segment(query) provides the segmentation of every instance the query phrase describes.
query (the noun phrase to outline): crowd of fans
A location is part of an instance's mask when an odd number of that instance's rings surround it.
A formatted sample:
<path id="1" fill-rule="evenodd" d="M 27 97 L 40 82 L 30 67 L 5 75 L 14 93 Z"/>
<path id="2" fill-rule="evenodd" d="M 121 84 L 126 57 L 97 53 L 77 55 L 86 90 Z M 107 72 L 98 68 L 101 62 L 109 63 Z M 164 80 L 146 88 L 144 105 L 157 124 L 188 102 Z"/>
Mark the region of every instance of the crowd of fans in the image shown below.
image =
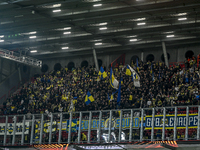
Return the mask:
<path id="1" fill-rule="evenodd" d="M 107 71 L 103 66 L 107 73 L 107 77 L 103 79 L 100 78 L 94 66 L 79 68 L 74 68 L 70 71 L 67 67 L 63 68 L 59 71 L 52 71 L 45 74 L 26 84 L 22 87 L 20 92 L 7 99 L 0 113 L 5 115 L 12 114 L 26 114 L 63 112 L 76 111 L 99 110 L 121 109 L 136 108 L 145 108 L 187 105 L 195 105 L 199 104 L 200 86 L 200 69 L 196 67 L 196 61 L 186 60 L 183 68 L 179 65 L 168 67 L 163 62 L 147 62 L 145 63 L 141 61 L 137 64 L 133 62 L 129 65 L 136 70 L 140 77 L 140 87 L 134 87 L 133 80 L 131 76 L 126 75 L 126 67 L 121 64 L 117 67 L 113 68 L 115 78 L 119 81 L 121 77 L 123 78 L 121 85 L 121 100 L 120 104 L 117 104 L 117 93 L 115 93 L 116 89 L 113 89 L 110 84 L 110 67 Z M 94 98 L 94 101 L 88 105 L 85 104 L 85 97 L 88 90 Z"/>

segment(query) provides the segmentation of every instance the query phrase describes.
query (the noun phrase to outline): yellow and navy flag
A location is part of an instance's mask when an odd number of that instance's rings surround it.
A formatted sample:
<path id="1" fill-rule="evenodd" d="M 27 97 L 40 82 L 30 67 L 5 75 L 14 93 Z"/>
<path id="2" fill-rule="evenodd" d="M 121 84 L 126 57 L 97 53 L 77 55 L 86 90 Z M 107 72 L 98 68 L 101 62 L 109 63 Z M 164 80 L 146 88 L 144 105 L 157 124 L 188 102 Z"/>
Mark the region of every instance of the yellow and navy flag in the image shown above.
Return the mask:
<path id="1" fill-rule="evenodd" d="M 126 71 L 126 75 L 133 76 L 130 69 L 129 65 L 127 65 Z"/>
<path id="2" fill-rule="evenodd" d="M 71 124 L 71 132 L 76 132 L 77 130 L 77 123 L 78 123 L 77 119 L 72 119 Z M 67 120 L 66 132 L 68 133 L 69 131 L 70 124 L 70 120 Z"/>
<path id="3" fill-rule="evenodd" d="M 119 82 L 116 80 L 112 71 L 112 67 L 111 66 L 110 75 L 110 83 L 113 88 L 118 89 Z"/>
<path id="4" fill-rule="evenodd" d="M 103 68 L 104 67 L 101 67 L 98 75 L 101 77 L 101 81 L 102 79 L 107 77 L 107 74 Z"/>
<path id="5" fill-rule="evenodd" d="M 131 67 L 128 65 L 127 64 L 126 75 L 129 75 L 133 77 L 134 85 L 136 87 L 140 87 L 140 77 L 136 71 Z M 131 75 L 130 73 L 131 71 Z"/>
<path id="6" fill-rule="evenodd" d="M 94 99 L 92 95 L 91 95 L 89 91 L 88 90 L 86 97 L 85 96 L 85 101 L 86 105 L 87 105 L 94 101 Z"/>

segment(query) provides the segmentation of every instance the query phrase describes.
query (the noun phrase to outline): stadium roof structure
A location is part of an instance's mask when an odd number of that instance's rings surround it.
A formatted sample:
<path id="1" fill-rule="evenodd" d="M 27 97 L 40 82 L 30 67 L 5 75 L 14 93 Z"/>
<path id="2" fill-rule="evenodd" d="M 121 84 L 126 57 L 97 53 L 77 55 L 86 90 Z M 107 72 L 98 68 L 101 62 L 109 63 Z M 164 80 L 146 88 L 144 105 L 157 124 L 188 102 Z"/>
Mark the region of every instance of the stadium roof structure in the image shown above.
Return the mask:
<path id="1" fill-rule="evenodd" d="M 198 45 L 200 38 L 200 5 L 199 0 L 0 0 L 0 48 L 11 50 L 34 57 L 39 59 L 44 58 L 92 54 L 92 49 L 95 48 L 97 53 L 101 53 L 131 50 L 139 50 L 151 48 L 160 48 L 162 45 L 161 41 L 165 41 L 167 46 L 175 47 L 181 45 L 185 46 L 192 45 Z"/>

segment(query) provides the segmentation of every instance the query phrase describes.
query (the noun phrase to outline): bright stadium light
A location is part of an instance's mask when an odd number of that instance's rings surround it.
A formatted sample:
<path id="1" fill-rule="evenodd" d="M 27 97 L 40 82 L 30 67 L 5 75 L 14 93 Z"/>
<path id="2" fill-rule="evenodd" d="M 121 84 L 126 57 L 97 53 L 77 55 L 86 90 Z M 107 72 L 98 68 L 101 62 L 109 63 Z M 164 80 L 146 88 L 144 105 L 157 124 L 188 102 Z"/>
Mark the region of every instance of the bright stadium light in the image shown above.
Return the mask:
<path id="1" fill-rule="evenodd" d="M 32 39 L 37 37 L 36 36 L 31 36 L 28 38 Z"/>
<path id="2" fill-rule="evenodd" d="M 62 49 L 68 49 L 70 47 L 62 47 Z"/>
<path id="3" fill-rule="evenodd" d="M 0 38 L 4 38 L 4 35 L 0 35 Z"/>
<path id="4" fill-rule="evenodd" d="M 55 4 L 54 3 L 53 8 L 60 7 L 61 7 L 61 4 Z"/>
<path id="5" fill-rule="evenodd" d="M 129 36 L 126 36 L 130 38 L 137 37 L 137 35 L 133 35 Z"/>
<path id="6" fill-rule="evenodd" d="M 179 21 L 187 20 L 187 18 L 178 18 Z"/>
<path id="7" fill-rule="evenodd" d="M 32 32 L 27 33 L 30 35 L 32 34 L 36 34 L 38 32 L 34 31 Z"/>
<path id="8" fill-rule="evenodd" d="M 56 9 L 58 10 L 53 10 L 54 14 L 56 12 L 60 12 L 62 10 L 60 9 Z"/>
<path id="9" fill-rule="evenodd" d="M 31 50 L 30 53 L 36 53 L 38 51 L 36 50 Z"/>
<path id="10" fill-rule="evenodd" d="M 142 21 L 147 19 L 145 18 L 140 18 L 136 19 L 136 21 Z"/>
<path id="11" fill-rule="evenodd" d="M 130 43 L 131 42 L 137 41 L 137 39 L 130 39 Z"/>
<path id="12" fill-rule="evenodd" d="M 165 34 L 170 34 L 175 32 L 173 31 L 170 31 L 166 32 L 162 32 Z"/>
<path id="13" fill-rule="evenodd" d="M 70 27 L 67 27 L 63 28 L 63 30 L 70 30 L 72 28 Z"/>
<path id="14" fill-rule="evenodd" d="M 140 22 L 142 23 L 137 23 L 137 25 L 145 25 L 147 23 L 144 22 Z"/>
<path id="15" fill-rule="evenodd" d="M 107 22 L 103 22 L 105 23 L 99 23 L 100 27 L 102 25 L 107 25 Z"/>
<path id="16" fill-rule="evenodd" d="M 95 43 L 95 45 L 102 45 L 102 43 Z"/>
<path id="17" fill-rule="evenodd" d="M 94 4 L 93 7 L 97 7 L 102 6 L 102 4 Z"/>
<path id="18" fill-rule="evenodd" d="M 106 30 L 108 28 L 106 27 L 101 27 L 103 28 L 99 28 L 99 30 Z"/>
<path id="19" fill-rule="evenodd" d="M 65 32 L 62 34 L 71 34 L 71 32 Z"/>
<path id="20" fill-rule="evenodd" d="M 167 35 L 166 37 L 168 38 L 173 37 L 175 36 L 173 35 Z"/>
<path id="21" fill-rule="evenodd" d="M 0 42 L 4 42 L 4 40 L 0 40 Z"/>
<path id="22" fill-rule="evenodd" d="M 183 16 L 188 14 L 186 13 L 179 13 L 175 15 L 179 16 Z"/>

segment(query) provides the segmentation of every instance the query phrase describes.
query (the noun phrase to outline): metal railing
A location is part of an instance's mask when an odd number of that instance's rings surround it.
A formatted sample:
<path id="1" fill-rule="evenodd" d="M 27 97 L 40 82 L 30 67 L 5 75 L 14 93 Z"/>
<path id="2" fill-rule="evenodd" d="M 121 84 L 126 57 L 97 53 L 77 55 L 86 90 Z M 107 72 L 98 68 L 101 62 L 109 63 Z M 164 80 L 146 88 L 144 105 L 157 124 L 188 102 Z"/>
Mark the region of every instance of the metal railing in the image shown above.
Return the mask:
<path id="1" fill-rule="evenodd" d="M 180 106 L 176 107 L 163 107 L 136 109 L 112 110 L 93 111 L 77 112 L 41 114 L 12 115 L 8 116 L 0 116 L 0 145 L 24 145 L 26 144 L 31 145 L 36 144 L 69 143 L 114 143 L 138 141 L 143 142 L 141 141 L 176 140 L 199 140 L 200 112 L 200 106 Z"/>

